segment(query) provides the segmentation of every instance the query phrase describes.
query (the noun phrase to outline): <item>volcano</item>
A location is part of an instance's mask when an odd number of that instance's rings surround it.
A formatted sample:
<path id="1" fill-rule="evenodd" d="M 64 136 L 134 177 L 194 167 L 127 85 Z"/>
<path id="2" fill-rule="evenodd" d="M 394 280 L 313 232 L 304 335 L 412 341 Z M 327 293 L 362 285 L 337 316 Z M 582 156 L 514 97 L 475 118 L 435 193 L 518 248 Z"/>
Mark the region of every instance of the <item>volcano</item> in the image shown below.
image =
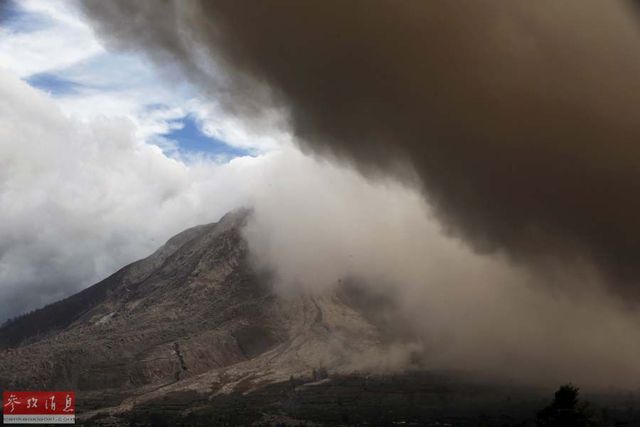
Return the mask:
<path id="1" fill-rule="evenodd" d="M 530 420 L 546 391 L 477 379 L 468 374 L 430 371 L 405 325 L 395 315 L 392 296 L 375 294 L 365 285 L 347 277 L 335 286 L 335 291 L 319 295 L 302 292 L 278 292 L 277 278 L 255 267 L 242 230 L 253 214 L 246 208 L 229 213 L 215 223 L 193 227 L 173 237 L 149 257 L 126 266 L 104 280 L 72 296 L 5 323 L 0 329 L 0 390 L 76 390 L 78 420 L 84 425 L 189 425 L 385 425 L 399 424 L 429 425 L 509 425 Z"/>
<path id="2" fill-rule="evenodd" d="M 245 393 L 265 386 L 302 378 L 321 380 L 331 373 L 355 371 L 360 359 L 384 344 L 379 330 L 355 306 L 352 292 L 320 296 L 301 294 L 283 296 L 274 292 L 270 274 L 253 268 L 242 230 L 251 213 L 244 209 L 228 213 L 219 222 L 195 227 L 176 235 L 149 257 L 128 265 L 109 277 L 77 294 L 6 323 L 0 330 L 0 383 L 3 389 L 77 389 L 79 406 L 85 405 L 85 417 L 123 413 L 149 400 L 186 391 L 202 395 L 228 394 L 238 391 Z"/>

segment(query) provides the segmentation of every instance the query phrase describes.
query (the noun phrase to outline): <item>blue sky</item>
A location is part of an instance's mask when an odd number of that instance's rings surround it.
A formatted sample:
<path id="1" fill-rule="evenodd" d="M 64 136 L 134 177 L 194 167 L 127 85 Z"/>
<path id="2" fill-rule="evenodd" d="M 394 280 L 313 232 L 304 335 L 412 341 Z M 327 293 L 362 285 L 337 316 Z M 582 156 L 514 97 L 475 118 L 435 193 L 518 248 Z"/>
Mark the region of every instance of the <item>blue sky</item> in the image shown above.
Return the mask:
<path id="1" fill-rule="evenodd" d="M 8 28 L 15 32 L 25 32 L 36 31 L 43 28 L 51 23 L 51 19 L 45 14 L 26 10 L 17 2 L 13 0 L 8 0 L 3 3 L 1 12 L 3 21 L 3 26 Z"/>
<path id="2" fill-rule="evenodd" d="M 68 80 L 59 74 L 43 72 L 43 73 L 32 74 L 25 79 L 28 84 L 49 93 L 54 96 L 63 96 L 77 93 L 81 86 L 81 84 L 72 80 Z"/>
<path id="3" fill-rule="evenodd" d="M 163 136 L 173 141 L 176 141 L 181 149 L 187 152 L 198 152 L 205 153 L 217 156 L 225 156 L 230 158 L 250 155 L 250 150 L 238 148 L 229 145 L 223 141 L 205 134 L 202 130 L 197 120 L 192 114 L 189 114 L 179 120 L 179 126 Z"/>

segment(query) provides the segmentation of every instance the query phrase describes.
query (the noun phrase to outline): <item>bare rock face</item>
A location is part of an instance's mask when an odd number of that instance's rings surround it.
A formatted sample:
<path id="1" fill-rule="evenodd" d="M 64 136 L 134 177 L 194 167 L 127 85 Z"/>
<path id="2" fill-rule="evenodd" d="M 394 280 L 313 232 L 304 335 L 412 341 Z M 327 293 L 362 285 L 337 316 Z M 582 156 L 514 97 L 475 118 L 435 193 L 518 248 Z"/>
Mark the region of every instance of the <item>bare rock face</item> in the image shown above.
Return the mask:
<path id="1" fill-rule="evenodd" d="M 95 409 L 111 406 L 123 411 L 139 402 L 177 391 L 194 390 L 200 393 L 226 393 L 239 388 L 249 389 L 313 372 L 345 372 L 353 368 L 355 358 L 382 344 L 377 330 L 360 312 L 338 295 L 321 296 L 299 295 L 284 297 L 273 292 L 268 277 L 252 269 L 241 230 L 250 214 L 246 209 L 226 214 L 218 223 L 194 227 L 175 236 L 148 258 L 129 265 L 103 281 L 75 295 L 18 319 L 0 328 L 0 389 L 73 389 L 79 392 L 79 402 L 96 399 Z"/>

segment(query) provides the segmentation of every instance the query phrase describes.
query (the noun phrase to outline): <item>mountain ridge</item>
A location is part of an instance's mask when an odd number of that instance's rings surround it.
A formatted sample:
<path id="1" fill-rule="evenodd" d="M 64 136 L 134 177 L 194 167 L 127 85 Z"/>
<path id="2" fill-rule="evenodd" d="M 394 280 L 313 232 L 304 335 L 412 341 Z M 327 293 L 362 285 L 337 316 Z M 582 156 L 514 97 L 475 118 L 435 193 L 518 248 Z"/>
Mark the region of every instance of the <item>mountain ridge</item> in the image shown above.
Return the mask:
<path id="1" fill-rule="evenodd" d="M 190 228 L 170 239 L 149 257 L 131 264 L 84 291 L 32 313 L 0 330 L 0 339 L 5 340 L 4 350 L 0 350 L 0 386 L 4 389 L 38 388 L 45 389 L 75 389 L 83 402 L 97 402 L 94 409 L 98 411 L 124 411 L 143 401 L 179 391 L 194 390 L 202 394 L 230 393 L 238 389 L 251 390 L 315 372 L 349 372 L 383 343 L 376 327 L 337 294 L 317 295 L 302 294 L 282 295 L 274 291 L 269 275 L 253 268 L 242 230 L 251 213 L 248 209 L 228 213 L 219 222 Z M 35 335 L 32 327 L 22 339 L 13 338 L 11 347 L 6 345 L 7 330 L 38 321 L 67 308 L 65 315 L 48 323 Z"/>
<path id="2" fill-rule="evenodd" d="M 102 300 L 108 290 L 117 285 L 124 277 L 125 273 L 132 273 L 136 270 L 145 270 L 139 266 L 149 263 L 156 263 L 160 260 L 164 261 L 169 256 L 176 251 L 191 237 L 204 229 L 213 227 L 216 223 L 211 223 L 188 228 L 172 237 L 168 241 L 149 256 L 126 265 L 102 280 L 76 293 L 47 305 L 7 320 L 0 327 L 0 350 L 21 344 L 21 340 L 25 341 L 58 330 L 64 329 L 80 317 L 87 304 L 97 300 Z M 249 212 L 246 208 L 236 212 Z M 56 321 L 51 319 L 61 319 Z M 39 329 L 44 325 L 44 329 Z"/>

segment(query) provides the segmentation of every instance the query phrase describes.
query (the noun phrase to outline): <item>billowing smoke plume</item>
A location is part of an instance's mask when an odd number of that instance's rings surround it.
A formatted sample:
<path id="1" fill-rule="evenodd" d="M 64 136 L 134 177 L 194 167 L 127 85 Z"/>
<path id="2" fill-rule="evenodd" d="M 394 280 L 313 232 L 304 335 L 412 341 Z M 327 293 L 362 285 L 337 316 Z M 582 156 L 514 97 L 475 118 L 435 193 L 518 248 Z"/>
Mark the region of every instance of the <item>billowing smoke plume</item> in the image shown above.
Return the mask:
<path id="1" fill-rule="evenodd" d="M 585 386 L 637 387 L 640 373 L 637 357 L 640 347 L 640 317 L 636 311 L 621 309 L 619 301 L 603 291 L 589 270 L 569 268 L 550 277 L 543 278 L 509 262 L 505 257 L 476 253 L 458 239 L 445 235 L 418 192 L 393 180 L 368 180 L 353 170 L 327 162 L 319 162 L 294 151 L 284 151 L 273 155 L 263 164 L 254 189 L 254 214 L 244 233 L 260 267 L 276 270 L 275 284 L 285 296 L 299 291 L 316 293 L 322 297 L 338 293 L 345 284 L 360 284 L 364 292 L 353 297 L 359 309 L 368 309 L 371 320 L 391 335 L 390 353 L 378 351 L 353 360 L 371 369 L 406 368 L 415 356 L 426 369 L 455 369 L 552 386 L 570 380 Z M 559 281 L 566 286 L 549 291 L 549 280 Z"/>
<path id="2" fill-rule="evenodd" d="M 90 1 L 82 4 L 106 37 L 119 47 L 143 49 L 160 63 L 180 67 L 192 80 L 242 112 L 259 116 L 260 108 L 287 107 L 294 132 L 312 150 L 352 161 L 363 171 L 388 171 L 401 175 L 402 164 L 412 166 L 440 220 L 480 251 L 503 250 L 513 258 L 538 264 L 553 259 L 589 260 L 608 278 L 611 288 L 628 295 L 635 294 L 640 273 L 640 128 L 636 106 L 640 105 L 640 29 L 628 4 L 606 0 L 520 1 L 477 0 L 412 2 L 368 1 L 333 2 L 317 1 L 242 2 L 232 1 L 152 2 Z"/>
<path id="3" fill-rule="evenodd" d="M 600 289 L 602 279 L 617 296 L 635 295 L 640 273 L 640 143 L 636 106 L 640 104 L 640 38 L 636 18 L 626 3 L 603 0 L 532 1 L 479 0 L 303 2 L 172 1 L 84 1 L 82 5 L 101 34 L 118 49 L 142 49 L 174 78 L 185 76 L 237 114 L 253 119 L 255 127 L 275 111 L 284 111 L 299 142 L 310 151 L 344 163 L 319 162 L 287 150 L 273 155 L 255 187 L 255 216 L 245 232 L 258 263 L 275 270 L 278 287 L 315 292 L 333 291 L 352 279 L 391 299 L 403 331 L 424 350 L 427 367 L 464 368 L 536 380 L 636 386 L 639 319 Z M 371 182 L 357 172 L 379 177 Z"/>

